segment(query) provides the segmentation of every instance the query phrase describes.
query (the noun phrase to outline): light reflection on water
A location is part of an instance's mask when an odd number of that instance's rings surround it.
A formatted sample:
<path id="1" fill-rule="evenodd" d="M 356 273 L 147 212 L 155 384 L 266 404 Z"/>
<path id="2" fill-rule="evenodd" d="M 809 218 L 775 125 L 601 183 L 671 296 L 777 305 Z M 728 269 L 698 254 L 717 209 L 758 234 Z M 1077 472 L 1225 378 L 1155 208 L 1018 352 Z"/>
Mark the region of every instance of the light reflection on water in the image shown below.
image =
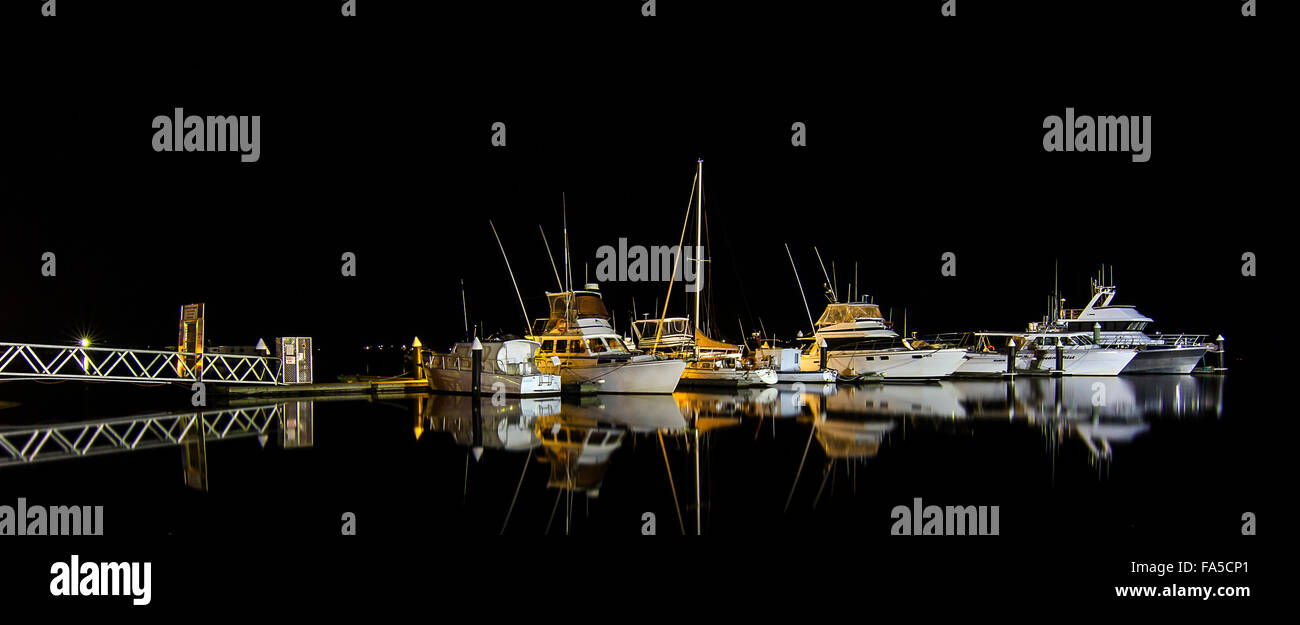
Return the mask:
<path id="1" fill-rule="evenodd" d="M 489 398 L 425 394 L 368 402 L 387 411 L 365 417 L 392 419 L 405 412 L 418 454 L 464 454 L 463 468 L 446 478 L 463 484 L 463 502 L 481 483 L 497 501 L 499 528 L 485 528 L 485 532 L 507 531 L 513 521 L 535 534 L 540 519 L 517 520 L 520 500 L 546 499 L 541 511 L 547 534 L 571 531 L 579 500 L 590 515 L 591 501 L 600 498 L 612 466 L 626 465 L 621 487 L 629 490 L 627 472 L 664 487 L 673 516 L 660 520 L 660 533 L 707 531 L 713 502 L 712 473 L 736 467 L 773 470 L 780 483 L 767 483 L 778 515 L 783 501 L 787 510 L 797 491 L 806 492 L 816 507 L 840 466 L 856 488 L 861 464 L 891 451 L 891 438 L 931 424 L 969 434 L 991 424 L 1036 429 L 1054 451 L 1067 439 L 1082 443 L 1103 480 L 1110 464 L 1124 460 L 1115 450 L 1151 434 L 1152 422 L 1223 417 L 1224 376 L 1020 377 L 1013 380 L 972 380 L 859 386 L 791 385 L 723 392 L 681 392 L 670 395 L 601 395 L 577 398 L 508 398 L 499 406 Z M 185 484 L 194 490 L 209 491 L 209 449 L 239 438 L 255 438 L 258 446 L 310 451 L 330 428 L 355 426 L 316 418 L 322 404 L 357 406 L 357 400 L 317 398 L 206 410 L 37 426 L 0 426 L 0 477 L 8 468 L 171 447 L 179 448 Z M 496 466 L 500 479 L 470 479 L 480 466 Z"/>

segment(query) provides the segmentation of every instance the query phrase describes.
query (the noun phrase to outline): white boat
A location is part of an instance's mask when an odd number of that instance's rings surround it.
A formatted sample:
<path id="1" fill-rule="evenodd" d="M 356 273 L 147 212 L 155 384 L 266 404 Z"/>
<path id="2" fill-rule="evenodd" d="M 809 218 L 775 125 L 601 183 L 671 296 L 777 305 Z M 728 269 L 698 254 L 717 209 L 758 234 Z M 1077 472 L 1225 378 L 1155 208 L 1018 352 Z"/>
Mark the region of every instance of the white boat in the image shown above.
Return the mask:
<path id="1" fill-rule="evenodd" d="M 559 394 L 561 387 L 560 376 L 541 372 L 535 364 L 535 357 L 540 347 L 539 343 L 529 340 L 481 341 L 477 340 L 455 344 L 449 353 L 429 352 L 423 356 L 421 366 L 432 391 L 448 393 L 472 393 L 473 349 L 479 345 L 482 350 L 480 390 L 484 395 L 492 395 L 502 388 L 507 396 L 539 396 Z"/>
<path id="2" fill-rule="evenodd" d="M 1115 286 L 1104 286 L 1094 277 L 1092 284 L 1093 295 L 1085 308 L 1076 310 L 1063 310 L 1061 317 L 1053 326 L 1067 331 L 1093 333 L 1095 342 L 1101 345 L 1128 347 L 1138 349 L 1137 355 L 1122 372 L 1126 373 L 1165 373 L 1190 374 L 1211 348 L 1202 335 L 1164 335 L 1150 336 L 1143 331 L 1154 321 L 1129 305 L 1115 305 L 1111 303 L 1116 293 Z"/>
<path id="3" fill-rule="evenodd" d="M 734 387 L 769 386 L 777 383 L 778 377 L 774 370 L 752 359 L 745 358 L 743 346 L 712 339 L 700 330 L 700 300 L 703 274 L 702 253 L 697 253 L 694 292 L 694 318 L 672 317 L 634 321 L 633 330 L 638 345 L 644 351 L 686 361 L 681 383 L 688 386 L 719 386 Z M 702 188 L 702 158 L 697 163 L 696 189 L 693 194 L 697 199 L 696 207 L 697 233 L 695 250 L 702 252 L 703 193 Z M 669 296 L 673 287 L 669 281 Z"/>
<path id="4" fill-rule="evenodd" d="M 722 356 L 710 356 L 688 361 L 682 376 L 682 384 L 689 385 L 727 386 L 733 387 L 768 386 L 778 383 L 778 375 L 773 369 L 749 366 L 743 363 L 738 355 L 724 355 Z"/>
<path id="5" fill-rule="evenodd" d="M 1065 375 L 1082 375 L 1105 376 L 1119 375 L 1138 353 L 1137 349 L 1101 346 L 1094 343 L 1090 334 L 1079 332 L 1028 332 L 1021 334 L 1002 333 L 1001 336 L 1019 337 L 1017 342 L 1023 341 L 1023 346 L 1018 350 L 1016 366 L 1018 370 L 1045 372 L 1060 371 Z M 1058 363 L 1058 351 L 1063 362 Z"/>
<path id="6" fill-rule="evenodd" d="M 967 350 L 962 363 L 955 372 L 954 376 L 994 376 L 1008 373 L 1008 360 L 1014 343 L 1016 358 L 1014 369 L 1016 373 L 1048 373 L 1057 372 L 1067 375 L 1094 375 L 1105 376 L 1118 375 L 1138 353 L 1135 349 L 1096 345 L 1088 333 L 1053 331 L 1030 331 L 1026 332 L 983 332 L 967 333 L 958 344 Z M 1057 361 L 1058 345 L 1063 361 L 1059 367 Z M 1038 324 L 1032 324 L 1033 330 L 1038 330 Z"/>
<path id="7" fill-rule="evenodd" d="M 806 362 L 801 357 L 800 349 L 794 348 L 779 348 L 768 347 L 765 342 L 763 347 L 758 350 L 758 357 L 760 361 L 770 364 L 775 371 L 778 383 L 832 384 L 836 382 L 839 376 L 837 370 L 829 368 L 821 369 L 818 363 Z M 802 367 L 806 365 L 812 368 L 806 370 Z"/>
<path id="8" fill-rule="evenodd" d="M 670 393 L 677 387 L 687 362 L 654 355 L 633 353 L 614 330 L 597 285 L 589 284 L 587 290 L 547 293 L 550 312 L 549 318 L 537 320 L 531 338 L 541 344 L 535 359 L 540 370 L 558 373 L 563 383 L 576 385 L 593 384 L 603 393 Z"/>
<path id="9" fill-rule="evenodd" d="M 935 379 L 949 376 L 963 363 L 966 350 L 954 348 L 929 348 L 901 337 L 891 329 L 876 304 L 865 302 L 830 303 L 814 326 L 815 332 L 811 346 L 801 354 L 804 370 L 818 369 L 822 350 L 827 350 L 826 366 L 839 372 L 841 376 L 868 374 L 878 374 L 887 380 L 908 379 Z"/>

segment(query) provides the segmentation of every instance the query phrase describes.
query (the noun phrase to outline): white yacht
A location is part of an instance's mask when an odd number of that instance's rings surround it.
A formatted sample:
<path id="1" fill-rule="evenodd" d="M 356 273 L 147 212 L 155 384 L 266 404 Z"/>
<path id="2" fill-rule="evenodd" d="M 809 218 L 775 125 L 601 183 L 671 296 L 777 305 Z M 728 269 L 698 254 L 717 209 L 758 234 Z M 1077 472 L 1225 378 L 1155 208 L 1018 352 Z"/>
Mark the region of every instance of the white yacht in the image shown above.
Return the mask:
<path id="1" fill-rule="evenodd" d="M 480 341 L 476 338 L 473 342 L 456 343 L 448 353 L 429 352 L 424 354 L 421 365 L 432 391 L 450 393 L 472 393 L 473 349 L 478 345 L 482 350 L 480 389 L 483 394 L 492 394 L 497 384 L 502 384 L 508 396 L 539 396 L 560 394 L 561 376 L 541 372 L 533 361 L 541 345 L 534 341 L 519 339 L 499 341 Z"/>
<path id="2" fill-rule="evenodd" d="M 908 379 L 934 379 L 949 376 L 963 363 L 966 350 L 954 348 L 927 348 L 899 336 L 881 314 L 878 305 L 862 302 L 830 303 L 815 325 L 815 332 L 810 345 L 801 355 L 804 370 L 815 370 L 820 367 L 821 349 L 827 350 L 826 366 L 839 372 L 841 376 L 868 374 L 878 374 L 887 380 Z"/>
<path id="3" fill-rule="evenodd" d="M 983 333 L 990 336 L 1011 337 L 1018 343 L 1016 370 L 1045 372 L 1060 371 L 1065 375 L 1114 376 L 1124 370 L 1138 353 L 1137 349 L 1097 345 L 1090 333 L 1053 331 L 1033 331 L 1022 333 Z M 1057 355 L 1059 349 L 1063 362 L 1058 364 Z"/>
<path id="4" fill-rule="evenodd" d="M 550 313 L 548 318 L 537 320 L 531 339 L 541 343 L 535 360 L 542 371 L 558 372 L 564 384 L 596 384 L 600 393 L 670 393 L 677 387 L 687 362 L 654 355 L 633 353 L 614 330 L 597 285 L 587 284 L 588 290 L 547 293 Z"/>
<path id="5" fill-rule="evenodd" d="M 1093 295 L 1084 309 L 1063 310 L 1061 317 L 1054 323 L 1054 328 L 1072 332 L 1093 332 L 1095 342 L 1101 345 L 1118 346 L 1138 349 L 1137 355 L 1122 372 L 1126 373 L 1165 373 L 1190 374 L 1212 346 L 1205 343 L 1203 335 L 1147 335 L 1143 330 L 1154 321 L 1129 305 L 1115 305 L 1111 303 L 1116 293 L 1115 286 L 1104 286 L 1094 277 L 1092 284 Z"/>

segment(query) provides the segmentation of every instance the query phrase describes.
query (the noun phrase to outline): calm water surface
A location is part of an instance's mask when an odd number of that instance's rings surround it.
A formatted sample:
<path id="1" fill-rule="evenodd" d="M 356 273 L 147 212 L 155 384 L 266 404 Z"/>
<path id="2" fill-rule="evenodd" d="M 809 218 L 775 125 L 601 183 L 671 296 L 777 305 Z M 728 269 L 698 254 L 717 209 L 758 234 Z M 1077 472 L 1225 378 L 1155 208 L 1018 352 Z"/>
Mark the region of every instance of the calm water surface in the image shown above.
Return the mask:
<path id="1" fill-rule="evenodd" d="M 157 411 L 133 415 L 115 398 L 83 400 L 88 410 L 113 417 L 63 422 L 29 404 L 0 409 L 0 502 L 104 505 L 107 529 L 111 534 L 265 536 L 338 536 L 342 513 L 356 514 L 358 534 L 448 531 L 469 535 L 640 535 L 651 513 L 657 534 L 799 535 L 813 529 L 826 535 L 888 536 L 891 508 L 921 498 L 927 505 L 999 505 L 1002 536 L 1038 537 L 1078 531 L 1111 537 L 1191 535 L 1234 527 L 1236 505 L 1248 505 L 1252 493 L 1240 487 L 1259 466 L 1252 442 L 1265 431 L 1250 402 L 1229 403 L 1229 388 L 1249 398 L 1249 380 L 1226 376 L 1037 377 L 852 387 L 787 385 L 736 392 L 683 392 L 659 396 L 601 395 L 579 399 L 508 399 L 503 407 L 461 396 L 424 395 L 373 399 L 322 399 L 234 405 L 201 413 Z"/>

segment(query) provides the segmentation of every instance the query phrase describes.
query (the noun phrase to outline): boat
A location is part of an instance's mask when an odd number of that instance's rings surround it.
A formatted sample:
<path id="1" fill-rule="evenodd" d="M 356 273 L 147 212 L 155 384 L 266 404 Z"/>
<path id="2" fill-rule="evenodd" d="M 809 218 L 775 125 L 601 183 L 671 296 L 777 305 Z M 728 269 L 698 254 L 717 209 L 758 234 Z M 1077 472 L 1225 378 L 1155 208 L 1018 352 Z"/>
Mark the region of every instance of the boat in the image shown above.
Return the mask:
<path id="1" fill-rule="evenodd" d="M 771 367 L 759 365 L 743 356 L 743 350 L 741 346 L 710 339 L 697 330 L 692 333 L 688 319 L 683 317 L 663 318 L 662 329 L 659 319 L 644 319 L 633 322 L 633 331 L 636 342 L 643 350 L 681 360 L 687 363 L 682 375 L 682 385 L 741 387 L 771 385 L 778 383 L 778 374 Z"/>
<path id="2" fill-rule="evenodd" d="M 1205 335 L 1149 335 L 1143 330 L 1155 320 L 1140 313 L 1134 306 L 1112 304 L 1117 287 L 1102 285 L 1100 279 L 1094 278 L 1092 282 L 1092 297 L 1084 309 L 1065 309 L 1055 323 L 1054 328 L 1070 332 L 1089 332 L 1094 334 L 1094 342 L 1100 345 L 1138 349 L 1137 355 L 1122 373 L 1161 373 L 1190 374 L 1209 352 L 1217 346 L 1205 342 Z"/>
<path id="3" fill-rule="evenodd" d="M 814 332 L 809 345 L 801 354 L 804 370 L 816 369 L 824 349 L 826 366 L 839 371 L 841 376 L 855 376 L 865 374 L 878 374 L 886 380 L 914 380 L 943 378 L 953 374 L 964 361 L 966 350 L 946 347 L 933 347 L 922 341 L 900 337 L 880 313 L 879 307 L 865 299 L 857 302 L 831 302 L 814 325 Z"/>
<path id="4" fill-rule="evenodd" d="M 541 370 L 558 373 L 564 385 L 595 385 L 601 393 L 671 393 L 677 387 L 687 362 L 657 355 L 632 352 L 613 327 L 597 283 L 588 283 L 586 289 L 547 294 L 550 314 L 546 319 L 536 319 L 530 339 L 540 344 L 535 361 Z"/>
<path id="5" fill-rule="evenodd" d="M 1137 349 L 1099 345 L 1094 342 L 1091 334 L 1083 332 L 1045 331 L 1035 331 L 1023 333 L 984 333 L 992 336 L 1009 337 L 1018 344 L 1016 367 L 1017 371 L 1038 372 L 1058 371 L 1065 375 L 1113 376 L 1122 372 L 1138 353 Z"/>
<path id="6" fill-rule="evenodd" d="M 1112 346 L 1097 345 L 1089 333 L 1042 329 L 1039 324 L 1031 324 L 1031 330 L 1024 332 L 981 332 L 965 333 L 958 341 L 943 343 L 965 349 L 963 361 L 954 373 L 955 377 L 999 376 L 1010 373 L 1054 373 L 1070 375 L 1114 376 L 1123 371 L 1136 355 L 1139 350 Z M 1013 370 L 1008 371 L 1008 361 L 1014 353 L 1015 359 Z M 1058 350 L 1062 361 L 1058 367 Z M 937 337 L 935 341 L 943 341 L 945 337 Z"/>
<path id="7" fill-rule="evenodd" d="M 805 363 L 811 367 L 813 363 L 804 361 L 801 357 L 801 351 L 797 348 L 770 347 L 765 342 L 758 352 L 758 359 L 769 364 L 775 371 L 778 383 L 833 384 L 840 378 L 839 373 L 836 369 L 815 367 L 808 370 L 803 369 Z"/>
<path id="8" fill-rule="evenodd" d="M 448 353 L 428 352 L 423 357 L 421 366 L 432 392 L 467 394 L 473 392 L 473 350 L 482 349 L 480 391 L 485 394 L 493 394 L 503 388 L 506 396 L 542 396 L 559 394 L 561 387 L 560 376 L 539 371 L 534 359 L 541 345 L 535 341 L 520 339 L 479 341 L 476 337 L 472 342 L 457 342 Z"/>
<path id="9" fill-rule="evenodd" d="M 719 386 L 734 387 L 769 386 L 778 383 L 777 372 L 752 358 L 745 358 L 745 347 L 712 339 L 700 330 L 700 303 L 703 274 L 702 239 L 703 208 L 702 203 L 702 159 L 698 159 L 695 190 L 697 233 L 695 249 L 697 253 L 694 292 L 694 314 L 692 318 L 679 317 L 639 320 L 632 324 L 637 343 L 643 350 L 686 362 L 680 383 L 687 386 Z M 673 281 L 669 280 L 669 294 L 670 298 Z"/>

